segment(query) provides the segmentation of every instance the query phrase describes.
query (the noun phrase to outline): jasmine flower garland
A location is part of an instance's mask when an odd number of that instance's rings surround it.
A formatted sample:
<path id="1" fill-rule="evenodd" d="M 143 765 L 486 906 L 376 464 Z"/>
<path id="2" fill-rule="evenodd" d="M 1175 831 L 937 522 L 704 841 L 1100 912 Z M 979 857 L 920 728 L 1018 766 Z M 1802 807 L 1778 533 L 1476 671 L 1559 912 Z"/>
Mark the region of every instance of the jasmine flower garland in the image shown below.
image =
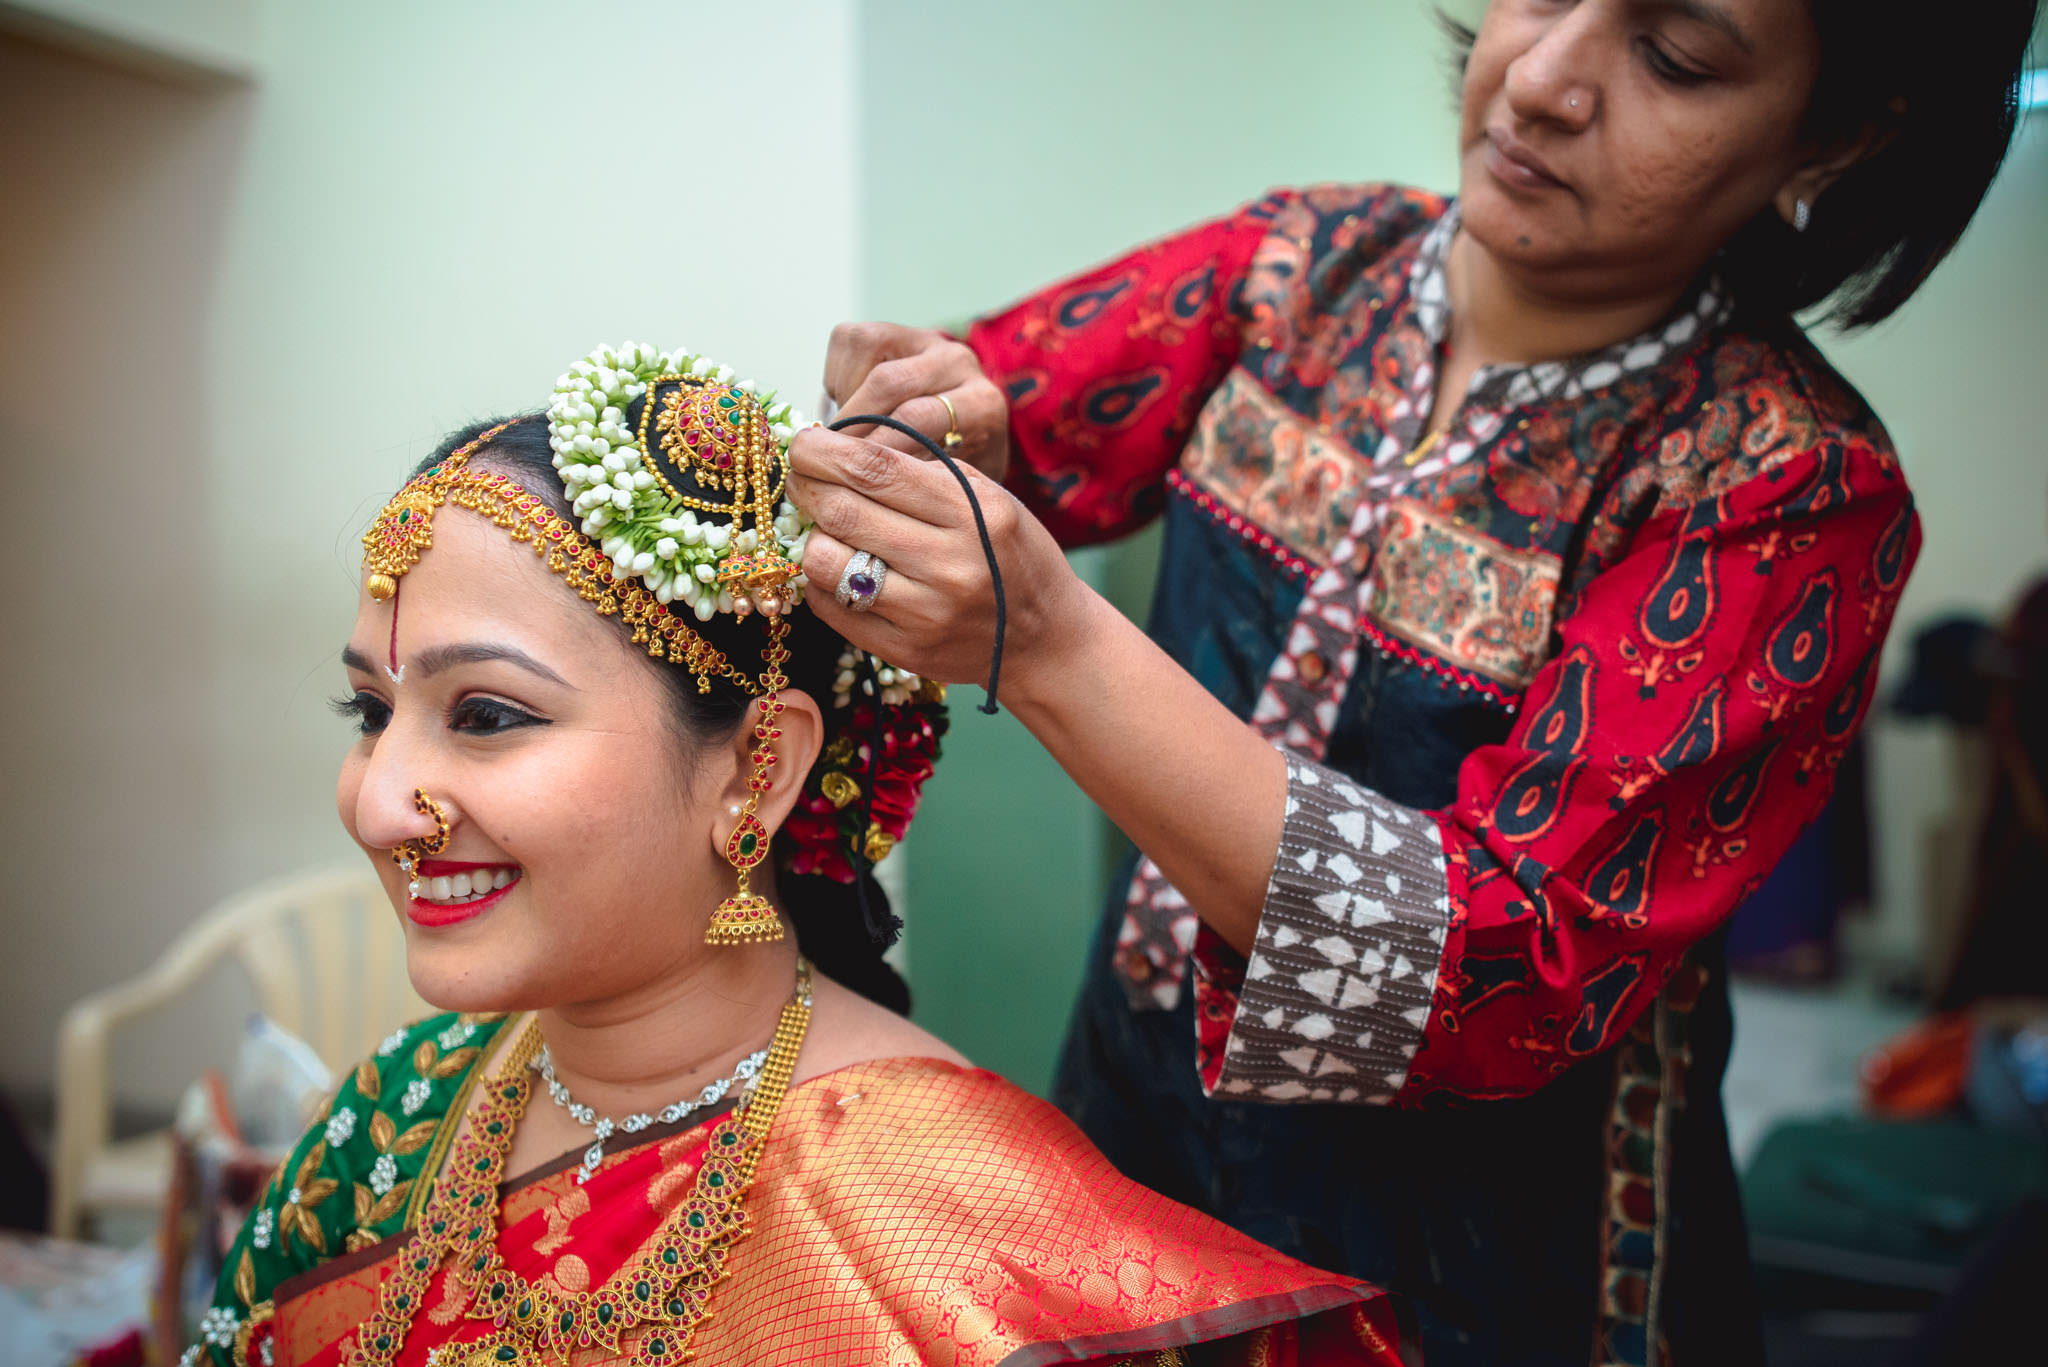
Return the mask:
<path id="1" fill-rule="evenodd" d="M 627 419 L 627 407 L 659 380 L 678 377 L 699 382 L 700 388 L 723 387 L 758 404 L 778 467 L 785 468 L 788 442 L 805 421 L 793 407 L 708 357 L 628 342 L 618 347 L 601 346 L 558 379 L 548 414 L 553 459 L 581 528 L 612 559 L 617 577 L 637 576 L 662 604 L 686 603 L 701 621 L 721 612 L 745 614 L 755 608 L 738 576 L 727 573 L 728 563 L 765 554 L 800 564 L 810 524 L 782 495 L 781 481 L 755 494 L 776 499 L 771 528 L 734 531 L 732 513 L 678 496 L 644 450 L 645 419 L 638 429 Z M 799 603 L 806 581 L 799 575 L 774 610 Z"/>

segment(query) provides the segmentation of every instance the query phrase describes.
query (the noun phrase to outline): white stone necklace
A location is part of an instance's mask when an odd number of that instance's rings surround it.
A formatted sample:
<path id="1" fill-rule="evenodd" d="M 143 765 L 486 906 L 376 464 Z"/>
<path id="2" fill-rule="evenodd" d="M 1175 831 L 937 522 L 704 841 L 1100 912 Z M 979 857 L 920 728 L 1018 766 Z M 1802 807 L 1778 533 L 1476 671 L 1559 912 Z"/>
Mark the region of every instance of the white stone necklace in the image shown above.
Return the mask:
<path id="1" fill-rule="evenodd" d="M 736 1086 L 751 1085 L 771 1052 L 765 1047 L 742 1060 L 731 1075 L 706 1085 L 693 1100 L 677 1101 L 656 1114 L 636 1113 L 616 1122 L 610 1117 L 599 1117 L 591 1108 L 577 1101 L 555 1075 L 549 1048 L 544 1043 L 530 1066 L 539 1073 L 553 1099 L 579 1123 L 596 1131 L 594 1141 L 586 1150 L 576 1180 L 579 1185 L 589 1181 L 604 1157 L 604 1145 L 614 1132 L 636 1133 L 656 1123 L 675 1123 L 722 1099 Z"/>

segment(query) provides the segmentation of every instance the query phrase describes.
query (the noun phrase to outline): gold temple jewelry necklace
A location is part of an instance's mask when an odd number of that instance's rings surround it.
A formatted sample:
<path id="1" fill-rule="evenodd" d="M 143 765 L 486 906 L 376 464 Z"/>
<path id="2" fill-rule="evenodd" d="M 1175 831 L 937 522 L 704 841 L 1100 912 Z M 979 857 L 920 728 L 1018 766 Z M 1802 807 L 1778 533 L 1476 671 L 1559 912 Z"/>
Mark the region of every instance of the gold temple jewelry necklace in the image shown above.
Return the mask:
<path id="1" fill-rule="evenodd" d="M 439 1360 L 471 1367 L 495 1367 L 541 1356 L 564 1360 L 571 1351 L 595 1346 L 643 1367 L 669 1367 L 684 1360 L 732 1245 L 745 1231 L 744 1203 L 764 1142 L 789 1085 L 810 1020 L 812 965 L 799 958 L 795 992 L 782 1010 L 771 1045 L 746 1103 L 714 1125 L 690 1195 L 676 1206 L 635 1258 L 593 1291 L 565 1292 L 507 1268 L 497 1248 L 500 1220 L 499 1190 L 513 1138 L 531 1095 L 530 1069 L 544 1043 L 536 1022 L 530 1021 L 489 1081 L 452 1150 L 433 1195 L 379 1293 L 378 1308 L 356 1331 L 350 1367 L 389 1367 L 403 1346 L 437 1269 L 446 1263 L 450 1287 L 467 1295 L 467 1317 L 492 1321 L 492 1330 L 478 1339 L 450 1345 Z M 621 1339 L 634 1330 L 639 1338 L 629 1352 Z"/>

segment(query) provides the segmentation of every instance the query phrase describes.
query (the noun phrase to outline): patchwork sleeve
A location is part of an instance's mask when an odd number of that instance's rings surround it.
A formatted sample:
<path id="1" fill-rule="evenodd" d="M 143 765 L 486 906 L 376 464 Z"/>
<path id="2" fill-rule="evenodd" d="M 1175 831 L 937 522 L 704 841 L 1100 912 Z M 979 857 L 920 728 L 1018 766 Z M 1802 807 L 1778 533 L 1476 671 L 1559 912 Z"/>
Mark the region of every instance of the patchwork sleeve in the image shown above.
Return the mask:
<path id="1" fill-rule="evenodd" d="M 1522 714 L 1504 742 L 1475 750 L 1460 766 L 1456 804 L 1442 813 L 1409 812 L 1320 768 L 1292 760 L 1288 818 L 1251 957 L 1241 962 L 1205 932 L 1196 950 L 1200 1054 L 1207 1087 L 1253 1099 L 1414 1103 L 1436 1092 L 1488 1099 L 1528 1094 L 1619 1039 L 1655 998 L 1690 947 L 1722 925 L 1826 803 L 1837 765 L 1870 704 L 1879 652 L 1920 540 L 1913 504 L 1889 452 L 1832 440 L 1710 498 L 1655 516 L 1624 557 L 1591 580 L 1560 624 L 1561 649 L 1530 685 Z M 1417 828 L 1434 828 L 1435 850 L 1413 837 Z"/>
<path id="2" fill-rule="evenodd" d="M 1288 755 L 1289 788 L 1282 837 L 1250 959 L 1241 962 L 1206 928 L 1199 932 L 1195 955 L 1197 1004 L 1204 1083 L 1209 1090 L 1276 1101 L 1365 1101 L 1390 1097 L 1404 1085 L 1411 1055 L 1428 1021 L 1432 989 L 1448 922 L 1447 875 L 1438 824 L 1431 816 L 1384 799 L 1329 768 Z"/>
<path id="3" fill-rule="evenodd" d="M 1011 455 L 1007 484 L 1064 545 L 1082 545 L 1123 536 L 1149 521 L 1162 508 L 1164 483 L 1211 392 L 1219 385 L 1242 348 L 1241 285 L 1274 217 L 1291 197 L 1275 193 L 1229 216 L 1175 235 L 1049 288 L 974 323 L 965 339 L 1010 402 Z"/>

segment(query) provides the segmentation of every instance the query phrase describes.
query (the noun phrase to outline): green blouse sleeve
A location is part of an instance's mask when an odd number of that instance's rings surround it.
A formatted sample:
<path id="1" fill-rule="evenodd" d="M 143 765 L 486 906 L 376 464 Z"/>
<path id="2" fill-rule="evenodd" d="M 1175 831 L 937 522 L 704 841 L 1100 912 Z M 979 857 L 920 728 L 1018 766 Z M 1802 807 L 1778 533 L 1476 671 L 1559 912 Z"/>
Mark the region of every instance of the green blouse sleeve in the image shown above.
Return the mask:
<path id="1" fill-rule="evenodd" d="M 353 1070 L 274 1174 L 228 1252 L 212 1303 L 199 1324 L 200 1341 L 188 1349 L 179 1367 L 247 1367 L 252 1331 L 269 1319 L 275 1286 L 334 1257 L 381 1241 L 405 1228 L 424 1197 L 480 1059 L 486 1055 L 505 1019 L 501 1014 L 445 1014 L 433 1016 L 396 1030 Z"/>

